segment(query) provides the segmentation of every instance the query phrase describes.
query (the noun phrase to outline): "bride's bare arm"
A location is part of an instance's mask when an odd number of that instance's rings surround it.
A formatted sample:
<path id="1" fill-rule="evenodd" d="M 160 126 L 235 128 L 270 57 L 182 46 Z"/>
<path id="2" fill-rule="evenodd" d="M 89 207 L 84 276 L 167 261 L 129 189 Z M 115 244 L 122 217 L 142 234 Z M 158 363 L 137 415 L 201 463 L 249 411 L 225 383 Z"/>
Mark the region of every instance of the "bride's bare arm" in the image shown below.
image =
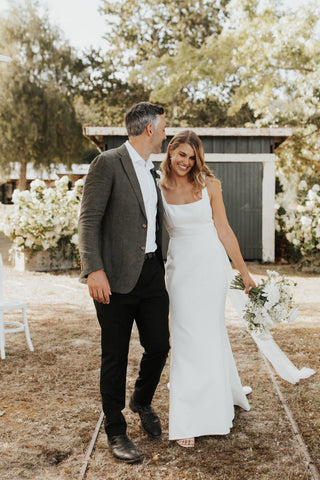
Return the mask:
<path id="1" fill-rule="evenodd" d="M 232 262 L 235 267 L 240 273 L 246 288 L 244 293 L 248 293 L 250 287 L 255 287 L 256 285 L 249 273 L 241 253 L 237 239 L 228 221 L 224 205 L 220 181 L 214 178 L 207 177 L 207 188 L 210 199 L 212 211 L 212 214 L 219 238 Z"/>

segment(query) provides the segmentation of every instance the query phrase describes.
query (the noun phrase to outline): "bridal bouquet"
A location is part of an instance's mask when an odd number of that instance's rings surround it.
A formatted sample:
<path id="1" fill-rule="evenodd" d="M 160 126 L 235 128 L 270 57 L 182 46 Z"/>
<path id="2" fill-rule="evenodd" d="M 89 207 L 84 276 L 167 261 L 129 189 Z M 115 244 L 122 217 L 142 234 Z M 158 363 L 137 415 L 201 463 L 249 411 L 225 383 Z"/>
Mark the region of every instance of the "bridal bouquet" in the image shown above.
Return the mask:
<path id="1" fill-rule="evenodd" d="M 276 271 L 267 271 L 268 276 L 267 279 L 263 279 L 257 287 L 249 289 L 248 300 L 243 310 L 243 318 L 247 325 L 248 330 L 260 336 L 266 336 L 270 335 L 270 329 L 285 321 L 294 322 L 300 313 L 293 302 L 293 296 L 289 289 L 291 285 L 297 284 L 283 276 L 280 276 Z M 234 278 L 230 286 L 231 289 L 245 290 L 245 286 L 239 273 Z"/>

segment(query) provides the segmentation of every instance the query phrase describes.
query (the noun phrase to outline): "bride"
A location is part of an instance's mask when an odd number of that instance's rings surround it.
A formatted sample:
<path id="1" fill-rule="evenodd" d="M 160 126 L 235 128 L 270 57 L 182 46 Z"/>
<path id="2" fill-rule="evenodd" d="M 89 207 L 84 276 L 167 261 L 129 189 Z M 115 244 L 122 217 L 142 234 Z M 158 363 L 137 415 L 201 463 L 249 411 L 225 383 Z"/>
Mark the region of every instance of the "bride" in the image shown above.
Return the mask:
<path id="1" fill-rule="evenodd" d="M 169 438 L 177 441 L 182 447 L 194 447 L 194 437 L 206 435 L 223 435 L 229 433 L 234 416 L 234 405 L 238 405 L 246 410 L 250 409 L 245 393 L 241 384 L 231 349 L 225 325 L 225 302 L 232 271 L 228 256 L 241 275 L 248 293 L 250 288 L 255 286 L 241 254 L 238 242 L 228 222 L 223 201 L 220 183 L 205 164 L 203 148 L 199 138 L 192 130 L 186 130 L 173 137 L 169 144 L 166 157 L 161 167 L 163 173 L 161 188 L 165 212 L 165 222 L 170 238 L 166 268 L 166 280 L 170 301 L 170 313 L 172 346 L 170 372 Z"/>

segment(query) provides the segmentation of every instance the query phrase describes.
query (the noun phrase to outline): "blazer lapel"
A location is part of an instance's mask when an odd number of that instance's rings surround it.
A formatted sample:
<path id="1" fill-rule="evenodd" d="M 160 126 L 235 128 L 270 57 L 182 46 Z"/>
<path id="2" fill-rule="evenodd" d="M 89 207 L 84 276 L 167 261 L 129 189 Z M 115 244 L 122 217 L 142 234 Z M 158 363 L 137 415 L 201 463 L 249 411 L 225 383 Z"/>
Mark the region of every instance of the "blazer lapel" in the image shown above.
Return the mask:
<path id="1" fill-rule="evenodd" d="M 123 167 L 125 171 L 133 189 L 136 195 L 145 218 L 147 218 L 144 202 L 138 179 L 136 175 L 134 167 L 131 159 L 127 149 L 124 144 L 120 150 L 120 156 Z"/>
<path id="2" fill-rule="evenodd" d="M 158 201 L 157 206 L 160 221 L 162 221 L 163 213 L 163 204 L 160 189 L 158 185 L 158 181 L 159 179 L 156 173 L 155 169 L 154 167 L 151 171 L 155 184 L 156 188 Z"/>

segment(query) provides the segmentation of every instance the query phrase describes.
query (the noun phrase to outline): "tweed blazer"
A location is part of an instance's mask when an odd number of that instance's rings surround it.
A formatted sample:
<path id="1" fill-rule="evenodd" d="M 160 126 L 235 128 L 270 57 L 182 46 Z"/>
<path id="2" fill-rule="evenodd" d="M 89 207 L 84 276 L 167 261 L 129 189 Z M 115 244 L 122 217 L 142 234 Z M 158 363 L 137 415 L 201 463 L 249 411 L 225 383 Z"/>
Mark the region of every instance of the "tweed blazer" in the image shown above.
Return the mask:
<path id="1" fill-rule="evenodd" d="M 134 288 L 141 272 L 144 260 L 147 231 L 147 217 L 140 187 L 131 158 L 125 145 L 106 151 L 96 157 L 91 164 L 85 182 L 79 220 L 79 245 L 81 260 L 81 270 L 80 281 L 85 283 L 89 273 L 103 269 L 107 275 L 112 291 L 119 293 L 128 293 Z M 163 216 L 163 206 L 160 191 L 155 180 L 158 198 L 158 207 L 156 227 L 157 254 L 162 258 L 161 248 Z"/>

